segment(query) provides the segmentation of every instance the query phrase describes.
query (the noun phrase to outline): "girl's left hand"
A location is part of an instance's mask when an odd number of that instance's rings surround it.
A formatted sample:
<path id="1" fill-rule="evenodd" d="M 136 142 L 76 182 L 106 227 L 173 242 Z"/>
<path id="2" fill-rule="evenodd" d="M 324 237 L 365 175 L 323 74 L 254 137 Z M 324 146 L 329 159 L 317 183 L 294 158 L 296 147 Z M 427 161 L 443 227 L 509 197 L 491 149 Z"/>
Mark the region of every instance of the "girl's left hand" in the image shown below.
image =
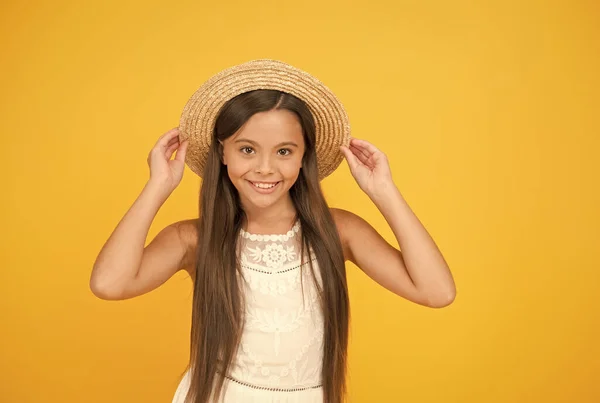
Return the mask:
<path id="1" fill-rule="evenodd" d="M 368 195 L 372 197 L 379 192 L 383 192 L 391 186 L 393 186 L 393 182 L 389 165 L 386 155 L 369 142 L 360 139 L 352 138 L 350 142 L 350 147 L 341 146 L 340 148 L 346 159 L 352 174 L 361 189 Z"/>

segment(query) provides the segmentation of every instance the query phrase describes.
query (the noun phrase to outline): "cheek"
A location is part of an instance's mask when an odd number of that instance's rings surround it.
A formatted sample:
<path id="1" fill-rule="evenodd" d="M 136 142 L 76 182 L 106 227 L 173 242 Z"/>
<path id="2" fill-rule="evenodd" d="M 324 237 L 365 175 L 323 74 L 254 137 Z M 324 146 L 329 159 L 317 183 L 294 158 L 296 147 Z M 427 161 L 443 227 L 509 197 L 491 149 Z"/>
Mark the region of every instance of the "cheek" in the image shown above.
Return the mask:
<path id="1" fill-rule="evenodd" d="M 226 168 L 231 179 L 236 178 L 244 175 L 252 168 L 251 163 L 247 160 L 236 158 L 231 158 L 225 168 Z"/>
<path id="2" fill-rule="evenodd" d="M 281 167 L 281 172 L 284 177 L 288 180 L 295 180 L 298 176 L 300 172 L 301 166 L 301 160 L 297 160 L 299 161 L 290 161 L 290 163 L 286 164 L 285 165 Z"/>

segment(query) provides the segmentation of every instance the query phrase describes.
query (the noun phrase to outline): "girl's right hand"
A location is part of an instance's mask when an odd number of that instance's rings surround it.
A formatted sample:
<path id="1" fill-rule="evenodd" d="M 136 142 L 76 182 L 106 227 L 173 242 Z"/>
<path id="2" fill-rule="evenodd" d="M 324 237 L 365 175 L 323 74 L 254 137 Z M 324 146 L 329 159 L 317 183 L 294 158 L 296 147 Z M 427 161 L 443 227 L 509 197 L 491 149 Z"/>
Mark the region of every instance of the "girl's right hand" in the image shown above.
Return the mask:
<path id="1" fill-rule="evenodd" d="M 166 192 L 170 193 L 178 186 L 182 179 L 185 165 L 185 156 L 189 142 L 186 140 L 180 144 L 179 137 L 180 132 L 178 127 L 170 130 L 161 136 L 149 154 L 147 160 L 150 170 L 150 182 L 157 185 Z M 177 151 L 175 158 L 171 159 L 174 151 Z"/>

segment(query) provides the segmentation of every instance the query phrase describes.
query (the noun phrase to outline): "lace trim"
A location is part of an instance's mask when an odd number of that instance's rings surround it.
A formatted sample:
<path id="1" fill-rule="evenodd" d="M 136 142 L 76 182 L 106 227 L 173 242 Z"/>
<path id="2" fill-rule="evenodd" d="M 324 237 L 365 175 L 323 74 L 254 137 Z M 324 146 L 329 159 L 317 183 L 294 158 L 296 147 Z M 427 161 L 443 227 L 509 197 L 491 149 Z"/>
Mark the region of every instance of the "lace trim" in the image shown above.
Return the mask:
<path id="1" fill-rule="evenodd" d="M 310 262 L 305 262 L 305 263 L 286 269 L 278 271 L 270 271 L 262 270 L 243 264 L 241 265 L 242 267 L 256 272 L 260 272 L 260 273 L 273 275 L 274 274 L 279 274 L 284 273 L 297 269 L 303 265 L 305 265 L 309 263 Z M 312 257 L 311 261 L 316 261 L 317 259 Z"/>
<path id="2" fill-rule="evenodd" d="M 323 385 L 322 384 L 311 386 L 292 388 L 275 388 L 259 386 L 240 381 L 230 376 L 226 376 L 224 377 L 243 386 L 249 387 L 255 389 L 282 392 L 293 392 L 319 388 Z"/>
<path id="3" fill-rule="evenodd" d="M 300 223 L 298 219 L 292 228 L 285 234 L 256 234 L 250 233 L 240 228 L 240 235 L 244 238 L 249 239 L 253 241 L 286 241 L 293 237 L 298 232 L 300 228 Z"/>

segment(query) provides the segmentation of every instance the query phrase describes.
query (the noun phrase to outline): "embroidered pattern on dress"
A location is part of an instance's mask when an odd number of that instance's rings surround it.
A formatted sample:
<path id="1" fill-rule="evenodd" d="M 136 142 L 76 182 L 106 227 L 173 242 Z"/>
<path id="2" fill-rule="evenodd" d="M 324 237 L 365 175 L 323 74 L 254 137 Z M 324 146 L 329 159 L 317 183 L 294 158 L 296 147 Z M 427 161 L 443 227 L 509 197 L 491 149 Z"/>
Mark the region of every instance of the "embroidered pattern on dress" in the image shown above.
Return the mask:
<path id="1" fill-rule="evenodd" d="M 289 232 L 278 235 L 263 235 L 253 234 L 240 230 L 240 262 L 245 294 L 245 322 L 240 346 L 228 376 L 243 384 L 255 386 L 259 388 L 276 388 L 292 390 L 321 384 L 323 325 L 323 319 L 313 278 L 307 266 L 312 260 L 317 280 L 320 284 L 318 261 L 311 247 L 305 253 L 306 258 L 300 259 L 301 241 L 293 236 L 301 229 L 298 220 Z M 305 286 L 300 290 L 301 283 Z"/>
<path id="2" fill-rule="evenodd" d="M 235 366 L 239 368 L 242 379 L 247 382 L 260 381 L 257 377 L 266 377 L 266 385 L 270 387 L 279 386 L 281 379 L 290 376 L 295 385 L 313 384 L 318 382 L 320 374 L 320 368 L 316 367 L 308 368 L 308 360 L 303 360 L 310 348 L 317 343 L 322 343 L 324 333 L 322 329 L 318 329 L 314 333 L 312 337 L 299 349 L 292 360 L 286 365 L 277 369 L 272 368 L 264 363 L 252 350 L 248 343 L 242 341 L 242 356 L 239 356 Z"/>
<path id="3" fill-rule="evenodd" d="M 284 246 L 280 244 L 273 243 L 266 245 L 261 249 L 258 245 L 254 248 L 246 247 L 245 249 L 249 251 L 252 259 L 255 263 L 265 262 L 266 266 L 275 270 L 279 269 L 286 263 L 294 261 L 296 258 L 296 254 L 294 245 L 290 245 Z M 245 255 L 245 260 L 248 261 L 248 259 Z"/>
<path id="4" fill-rule="evenodd" d="M 281 333 L 290 333 L 296 330 L 304 324 L 304 319 L 310 317 L 310 314 L 315 311 L 317 297 L 314 293 L 308 304 L 300 305 L 295 312 L 282 313 L 278 307 L 270 311 L 246 309 L 246 323 L 247 329 L 257 329 L 265 333 L 274 333 L 274 349 L 275 357 L 279 356 L 281 340 Z"/>

